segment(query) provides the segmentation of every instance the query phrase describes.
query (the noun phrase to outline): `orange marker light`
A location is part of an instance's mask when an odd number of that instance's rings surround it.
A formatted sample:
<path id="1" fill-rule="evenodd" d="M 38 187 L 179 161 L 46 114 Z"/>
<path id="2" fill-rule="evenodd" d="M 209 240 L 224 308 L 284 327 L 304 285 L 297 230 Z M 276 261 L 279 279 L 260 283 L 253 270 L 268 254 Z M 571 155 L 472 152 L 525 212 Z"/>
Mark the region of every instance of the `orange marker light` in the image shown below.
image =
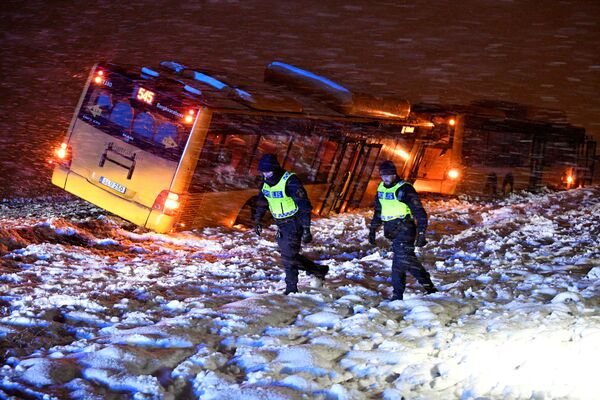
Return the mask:
<path id="1" fill-rule="evenodd" d="M 54 149 L 54 159 L 50 162 L 51 164 L 58 163 L 65 166 L 70 166 L 72 154 L 72 149 L 67 143 L 63 142 L 60 146 Z"/>
<path id="2" fill-rule="evenodd" d="M 571 185 L 573 183 L 574 179 L 572 175 L 568 175 L 570 176 L 567 176 L 566 180 L 569 185 Z"/>
<path id="3" fill-rule="evenodd" d="M 193 110 L 189 110 L 187 114 L 184 118 L 185 123 L 189 123 L 188 124 L 193 122 L 194 118 L 195 111 Z"/>
<path id="4" fill-rule="evenodd" d="M 63 142 L 59 148 L 55 150 L 55 153 L 58 158 L 63 159 L 66 157 L 67 153 L 67 144 Z"/>
<path id="5" fill-rule="evenodd" d="M 448 123 L 450 126 L 454 126 L 456 122 L 457 121 L 453 118 L 449 119 Z"/>
<path id="6" fill-rule="evenodd" d="M 95 83 L 99 83 L 98 84 L 102 83 L 102 77 L 100 76 L 96 76 L 94 79 Z"/>
<path id="7" fill-rule="evenodd" d="M 448 177 L 453 180 L 458 178 L 460 174 L 458 170 L 453 168 L 448 171 Z"/>

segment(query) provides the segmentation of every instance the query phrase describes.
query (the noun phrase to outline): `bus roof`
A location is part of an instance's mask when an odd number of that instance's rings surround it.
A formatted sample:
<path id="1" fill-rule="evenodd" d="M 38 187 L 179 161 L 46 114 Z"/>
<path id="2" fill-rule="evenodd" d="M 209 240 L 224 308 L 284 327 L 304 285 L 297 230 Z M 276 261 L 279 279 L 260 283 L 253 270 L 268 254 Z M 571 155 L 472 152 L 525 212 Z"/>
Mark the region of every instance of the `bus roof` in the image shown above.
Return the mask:
<path id="1" fill-rule="evenodd" d="M 396 98 L 374 96 L 362 93 L 353 93 L 337 83 L 307 71 L 279 62 L 270 63 L 265 72 L 265 80 L 261 82 L 251 81 L 243 76 L 201 68 L 191 68 L 172 61 L 165 61 L 157 68 L 142 67 L 120 64 L 105 64 L 107 68 L 115 70 L 132 78 L 152 81 L 156 89 L 166 94 L 175 93 L 180 101 L 191 104 L 197 103 L 222 112 L 258 112 L 284 114 L 299 114 L 311 118 L 330 118 L 346 120 L 379 121 L 409 125 L 419 125 L 428 123 L 411 113 L 408 101 Z"/>

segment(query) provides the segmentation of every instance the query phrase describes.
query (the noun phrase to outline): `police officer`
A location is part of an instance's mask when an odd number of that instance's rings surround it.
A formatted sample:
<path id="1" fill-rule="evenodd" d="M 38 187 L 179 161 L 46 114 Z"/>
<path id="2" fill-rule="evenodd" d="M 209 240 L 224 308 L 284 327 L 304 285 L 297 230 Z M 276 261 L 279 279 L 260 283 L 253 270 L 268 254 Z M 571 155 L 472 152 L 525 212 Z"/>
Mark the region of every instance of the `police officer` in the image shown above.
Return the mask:
<path id="1" fill-rule="evenodd" d="M 305 189 L 299 179 L 294 173 L 283 170 L 280 166 L 274 154 L 266 154 L 259 160 L 258 169 L 263 176 L 263 183 L 260 189 L 254 216 L 256 234 L 260 236 L 262 231 L 261 221 L 268 207 L 278 227 L 277 241 L 285 270 L 286 294 L 299 292 L 297 287 L 299 270 L 303 270 L 312 275 L 322 280 L 328 272 L 328 267 L 315 264 L 313 261 L 300 254 L 301 242 L 308 243 L 312 241 L 312 237 L 310 229 L 312 206 Z"/>
<path id="2" fill-rule="evenodd" d="M 406 271 L 410 272 L 424 288 L 427 293 L 433 293 L 438 292 L 432 282 L 429 274 L 418 260 L 415 253 L 415 246 L 420 247 L 426 244 L 425 233 L 427 225 L 427 215 L 413 186 L 399 177 L 393 162 L 386 160 L 380 166 L 379 170 L 382 181 L 378 187 L 374 207 L 374 215 L 370 225 L 369 243 L 376 246 L 376 231 L 383 221 L 385 237 L 392 241 L 392 249 L 394 253 L 392 267 L 392 277 L 393 293 L 392 300 L 402 300 L 406 282 Z"/>

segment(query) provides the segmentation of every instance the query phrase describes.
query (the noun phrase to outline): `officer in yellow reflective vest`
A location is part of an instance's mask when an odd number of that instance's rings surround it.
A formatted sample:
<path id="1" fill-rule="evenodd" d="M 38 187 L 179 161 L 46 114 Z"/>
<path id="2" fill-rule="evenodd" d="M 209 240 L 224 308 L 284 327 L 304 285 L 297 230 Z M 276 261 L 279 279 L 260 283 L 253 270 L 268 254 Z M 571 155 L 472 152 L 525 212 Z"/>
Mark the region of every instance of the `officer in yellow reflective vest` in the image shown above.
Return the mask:
<path id="1" fill-rule="evenodd" d="M 437 292 L 429 274 L 418 260 L 415 253 L 415 246 L 420 247 L 426 245 L 425 234 L 427 226 L 427 215 L 413 186 L 398 177 L 394 163 L 386 159 L 381 165 L 379 169 L 382 181 L 378 187 L 374 207 L 374 214 L 370 226 L 369 243 L 376 246 L 376 231 L 383 221 L 385 237 L 392 241 L 392 249 L 394 253 L 392 267 L 392 277 L 393 293 L 392 300 L 402 300 L 406 282 L 406 271 L 410 272 L 424 288 L 427 293 L 433 293 Z"/>
<path id="2" fill-rule="evenodd" d="M 297 287 L 299 270 L 303 270 L 322 281 L 329 270 L 327 266 L 318 265 L 311 260 L 300 254 L 302 242 L 307 243 L 313 241 L 310 229 L 312 206 L 305 189 L 299 179 L 294 173 L 283 170 L 280 166 L 274 154 L 266 154 L 259 160 L 258 169 L 263 176 L 263 182 L 259 191 L 254 215 L 255 227 L 255 232 L 260 236 L 262 232 L 262 219 L 268 207 L 278 227 L 277 241 L 285 271 L 286 288 L 284 294 L 299 292 Z"/>

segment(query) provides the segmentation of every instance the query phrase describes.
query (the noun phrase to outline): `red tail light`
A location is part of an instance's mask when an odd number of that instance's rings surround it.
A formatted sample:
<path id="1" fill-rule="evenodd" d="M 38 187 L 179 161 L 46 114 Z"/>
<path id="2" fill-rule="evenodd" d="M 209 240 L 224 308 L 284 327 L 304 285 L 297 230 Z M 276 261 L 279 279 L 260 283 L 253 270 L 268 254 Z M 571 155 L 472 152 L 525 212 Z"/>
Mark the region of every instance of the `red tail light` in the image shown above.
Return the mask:
<path id="1" fill-rule="evenodd" d="M 69 144 L 63 142 L 60 146 L 55 149 L 53 153 L 53 158 L 48 162 L 51 164 L 58 163 L 66 166 L 70 166 L 72 158 L 72 150 Z"/>
<path id="2" fill-rule="evenodd" d="M 164 214 L 172 216 L 176 214 L 177 210 L 180 206 L 180 202 L 179 195 L 175 193 L 171 192 L 167 190 L 162 190 L 159 194 L 154 202 L 153 209 L 163 212 Z"/>

